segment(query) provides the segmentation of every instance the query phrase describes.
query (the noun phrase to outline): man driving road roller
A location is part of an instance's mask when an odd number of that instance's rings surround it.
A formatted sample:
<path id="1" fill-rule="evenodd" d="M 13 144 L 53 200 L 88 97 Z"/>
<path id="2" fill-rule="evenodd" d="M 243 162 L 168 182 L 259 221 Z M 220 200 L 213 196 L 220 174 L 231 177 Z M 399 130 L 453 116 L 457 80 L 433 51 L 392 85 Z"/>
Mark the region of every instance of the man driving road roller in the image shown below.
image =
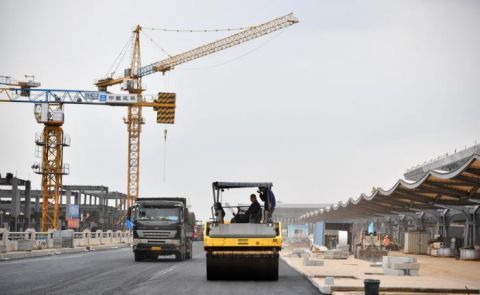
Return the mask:
<path id="1" fill-rule="evenodd" d="M 250 197 L 251 204 L 248 209 L 244 212 L 239 210 L 239 211 L 236 215 L 234 212 L 234 216 L 231 220 L 232 223 L 246 223 L 250 222 L 251 218 L 255 220 L 253 221 L 258 223 L 259 221 L 260 220 L 256 221 L 257 217 L 261 211 L 261 207 L 257 200 L 257 198 L 255 194 L 251 194 Z"/>

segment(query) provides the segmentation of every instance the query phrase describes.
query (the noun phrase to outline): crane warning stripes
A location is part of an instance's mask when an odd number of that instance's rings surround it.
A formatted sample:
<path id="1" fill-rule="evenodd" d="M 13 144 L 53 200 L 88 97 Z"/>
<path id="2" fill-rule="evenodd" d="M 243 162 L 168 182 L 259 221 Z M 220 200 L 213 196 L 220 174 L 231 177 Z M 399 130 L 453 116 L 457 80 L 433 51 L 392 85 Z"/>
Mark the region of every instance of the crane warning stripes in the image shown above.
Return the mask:
<path id="1" fill-rule="evenodd" d="M 174 124 L 175 115 L 176 101 L 176 93 L 159 92 L 157 99 L 154 100 L 155 103 L 164 104 L 167 106 L 154 107 L 154 109 L 157 113 L 157 123 L 164 124 Z"/>

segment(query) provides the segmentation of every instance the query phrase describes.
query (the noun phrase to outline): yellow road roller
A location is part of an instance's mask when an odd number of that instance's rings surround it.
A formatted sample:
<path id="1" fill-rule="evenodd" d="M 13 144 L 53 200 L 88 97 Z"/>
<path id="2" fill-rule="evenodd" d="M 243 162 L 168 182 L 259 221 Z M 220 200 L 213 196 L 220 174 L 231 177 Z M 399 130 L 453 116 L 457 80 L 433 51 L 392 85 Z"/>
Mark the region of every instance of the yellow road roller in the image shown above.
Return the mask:
<path id="1" fill-rule="evenodd" d="M 273 222 L 271 217 L 275 204 L 275 198 L 271 189 L 273 183 L 235 182 L 213 182 L 213 193 L 212 221 L 206 223 L 204 230 L 204 247 L 206 254 L 206 272 L 207 280 L 278 280 L 279 255 L 282 245 L 281 226 L 280 222 Z M 230 206 L 227 202 L 223 203 L 223 191 L 235 188 L 248 188 L 257 189 L 257 193 L 250 196 L 252 204 L 245 211 L 245 206 Z M 225 220 L 225 209 L 234 210 L 235 207 L 238 211 L 230 221 Z M 255 200 L 258 194 L 260 200 Z"/>

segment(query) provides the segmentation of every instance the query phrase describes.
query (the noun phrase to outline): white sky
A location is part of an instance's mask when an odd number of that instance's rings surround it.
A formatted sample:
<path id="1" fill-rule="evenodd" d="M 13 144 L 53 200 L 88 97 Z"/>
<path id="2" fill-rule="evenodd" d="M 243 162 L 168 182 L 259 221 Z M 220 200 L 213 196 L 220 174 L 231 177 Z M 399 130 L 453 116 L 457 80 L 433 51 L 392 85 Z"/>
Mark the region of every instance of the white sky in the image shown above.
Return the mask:
<path id="1" fill-rule="evenodd" d="M 24 74 L 34 74 L 43 87 L 94 90 L 93 81 L 105 74 L 137 23 L 147 27 L 190 28 L 223 28 L 257 24 L 291 12 L 299 18 L 300 23 L 280 32 L 181 66 L 164 76 L 156 74 L 144 79 L 148 93 L 171 91 L 177 93 L 176 125 L 168 127 L 167 176 L 163 183 L 163 126 L 155 124 L 155 113 L 149 109 L 143 110 L 146 121 L 142 135 L 140 196 L 185 196 L 189 198 L 199 218 L 208 218 L 211 204 L 211 181 L 272 181 L 277 198 L 283 202 L 314 203 L 336 202 L 371 191 L 372 186 L 390 187 L 410 167 L 480 139 L 478 110 L 480 106 L 480 1 L 468 1 L 212 1 L 1 1 L 0 5 L 0 75 L 8 75 L 22 79 Z M 67 105 L 64 131 L 72 137 L 72 146 L 65 149 L 64 161 L 71 165 L 71 174 L 63 178 L 65 184 L 107 185 L 111 190 L 126 192 L 127 132 L 122 120 L 128 110 L 123 108 Z M 34 134 L 43 128 L 33 120 L 33 106 L 23 104 L 0 104 L 0 173 L 16 172 L 19 177 L 32 179 L 34 188 L 40 189 L 40 176 L 33 174 L 30 167 L 34 161 Z M 198 34 L 146 32 L 169 53 L 178 53 L 227 35 L 218 33 Z M 142 43 L 143 65 L 163 59 L 166 55 L 144 37 Z M 234 195 L 230 203 L 247 202 L 249 191 Z"/>

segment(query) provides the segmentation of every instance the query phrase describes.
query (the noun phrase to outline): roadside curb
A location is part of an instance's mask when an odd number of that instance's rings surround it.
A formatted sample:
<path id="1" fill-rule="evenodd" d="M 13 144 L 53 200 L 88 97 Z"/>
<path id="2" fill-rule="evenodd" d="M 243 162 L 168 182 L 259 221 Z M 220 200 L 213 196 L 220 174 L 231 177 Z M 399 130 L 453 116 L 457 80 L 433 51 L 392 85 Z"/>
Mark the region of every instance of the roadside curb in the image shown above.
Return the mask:
<path id="1" fill-rule="evenodd" d="M 126 243 L 121 244 L 103 245 L 93 246 L 88 248 L 86 247 L 66 248 L 50 249 L 37 250 L 27 251 L 20 251 L 0 254 L 0 261 L 7 261 L 28 258 L 42 257 L 49 256 L 67 254 L 79 253 L 83 252 L 107 250 L 130 247 L 130 244 Z"/>
<path id="2" fill-rule="evenodd" d="M 303 277 L 309 281 L 312 285 L 316 287 L 321 294 L 331 294 L 331 289 L 332 288 L 319 285 L 315 280 L 307 275 L 298 268 L 295 266 L 288 263 L 288 261 L 281 256 L 280 257 L 285 263 L 291 267 L 296 271 Z"/>

